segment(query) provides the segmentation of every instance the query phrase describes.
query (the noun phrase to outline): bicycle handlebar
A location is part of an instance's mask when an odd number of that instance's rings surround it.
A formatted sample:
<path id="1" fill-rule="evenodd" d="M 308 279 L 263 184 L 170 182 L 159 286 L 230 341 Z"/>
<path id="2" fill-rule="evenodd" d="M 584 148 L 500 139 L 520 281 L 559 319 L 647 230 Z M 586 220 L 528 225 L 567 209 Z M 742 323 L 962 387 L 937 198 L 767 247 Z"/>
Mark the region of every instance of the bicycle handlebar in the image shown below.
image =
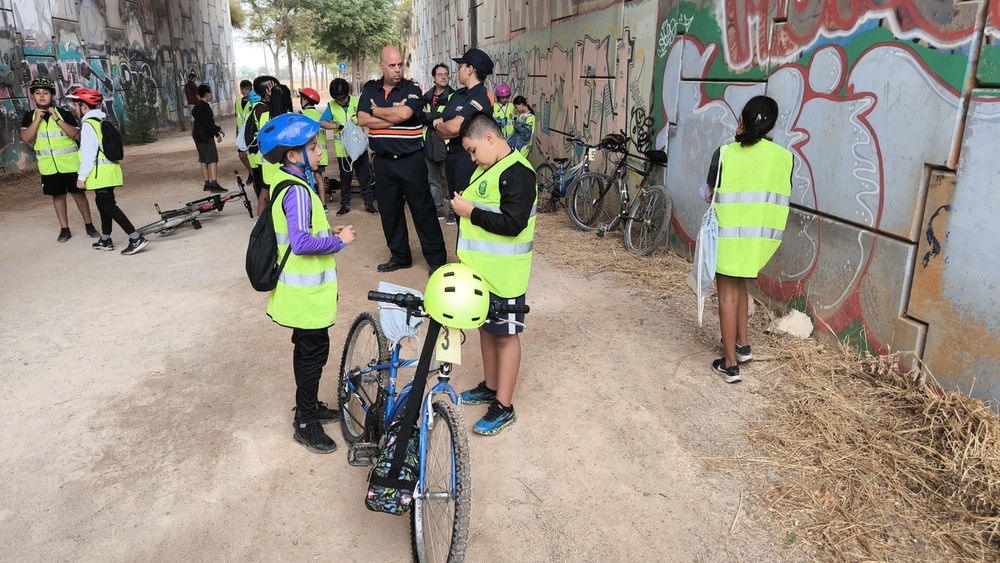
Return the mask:
<path id="1" fill-rule="evenodd" d="M 406 309 L 411 312 L 420 312 L 423 307 L 423 299 L 411 293 L 387 293 L 372 290 L 368 292 L 367 299 L 373 301 L 377 301 L 392 304 Z M 513 314 L 527 314 L 531 311 L 529 305 L 507 304 L 496 302 L 491 302 L 489 311 L 488 318 L 492 320 L 499 320 L 500 315 Z"/>

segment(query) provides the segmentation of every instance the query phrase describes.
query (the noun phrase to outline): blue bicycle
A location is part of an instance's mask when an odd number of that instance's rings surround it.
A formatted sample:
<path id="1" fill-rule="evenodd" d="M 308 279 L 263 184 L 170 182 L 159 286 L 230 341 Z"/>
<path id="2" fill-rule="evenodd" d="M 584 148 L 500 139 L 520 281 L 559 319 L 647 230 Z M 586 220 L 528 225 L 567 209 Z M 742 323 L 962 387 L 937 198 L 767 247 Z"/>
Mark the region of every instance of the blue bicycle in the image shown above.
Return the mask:
<path id="1" fill-rule="evenodd" d="M 573 184 L 581 177 L 589 172 L 589 163 L 596 158 L 596 150 L 602 148 L 600 144 L 595 145 L 589 144 L 578 138 L 572 138 L 570 142 L 574 146 L 583 148 L 577 162 L 573 166 L 568 166 L 570 158 L 552 158 L 554 165 L 547 162 L 538 165 L 535 170 L 538 190 L 537 208 L 538 212 L 546 213 L 555 211 Z"/>
<path id="2" fill-rule="evenodd" d="M 378 291 L 370 291 L 367 299 L 379 302 L 379 319 L 369 312 L 362 312 L 353 322 L 346 339 L 338 385 L 338 396 L 343 434 L 349 444 L 348 463 L 357 466 L 370 466 L 386 443 L 386 432 L 392 422 L 398 418 L 411 392 L 412 381 L 397 392 L 397 378 L 399 369 L 416 367 L 421 360 L 400 358 L 403 341 L 409 338 L 419 341 L 419 329 L 424 317 L 429 319 L 427 339 L 435 339 L 440 331 L 445 331 L 461 345 L 462 337 L 460 331 L 445 328 L 424 312 L 422 295 L 416 290 L 382 282 Z M 412 496 L 411 541 L 415 559 L 421 563 L 457 563 L 463 561 L 467 545 L 471 514 L 471 461 L 468 442 L 468 431 L 462 414 L 458 395 L 449 382 L 452 365 L 441 361 L 430 373 L 437 373 L 437 381 L 423 397 L 419 417 L 419 472 Z M 527 313 L 529 307 L 497 304 L 491 305 L 487 318 L 494 321 L 510 313 Z M 421 356 L 433 350 L 425 342 Z"/>

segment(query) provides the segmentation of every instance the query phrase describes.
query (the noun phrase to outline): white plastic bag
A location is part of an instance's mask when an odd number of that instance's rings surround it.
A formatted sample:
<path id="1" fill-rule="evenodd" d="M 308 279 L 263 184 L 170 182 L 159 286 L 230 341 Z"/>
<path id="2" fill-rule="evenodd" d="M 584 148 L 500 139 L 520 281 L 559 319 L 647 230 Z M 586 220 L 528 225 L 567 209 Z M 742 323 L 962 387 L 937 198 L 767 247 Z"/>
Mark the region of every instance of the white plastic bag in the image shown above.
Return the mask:
<path id="1" fill-rule="evenodd" d="M 719 166 L 714 189 L 710 205 L 703 217 L 697 237 L 694 258 L 694 288 L 698 305 L 698 320 L 699 326 L 703 326 L 703 318 L 705 298 L 709 294 L 716 272 L 718 253 L 718 236 L 719 226 L 714 206 L 721 177 L 721 169 L 723 147 L 720 148 Z"/>
<path id="2" fill-rule="evenodd" d="M 345 150 L 349 157 L 351 162 L 356 160 L 368 149 L 368 139 L 362 128 L 355 123 L 352 119 L 347 119 L 346 123 L 340 132 L 341 141 Z"/>
<path id="3" fill-rule="evenodd" d="M 249 115 L 244 122 L 240 124 L 236 137 L 236 146 L 239 151 L 243 152 L 247 152 L 247 146 L 245 140 L 245 131 L 247 122 L 253 117 Z"/>

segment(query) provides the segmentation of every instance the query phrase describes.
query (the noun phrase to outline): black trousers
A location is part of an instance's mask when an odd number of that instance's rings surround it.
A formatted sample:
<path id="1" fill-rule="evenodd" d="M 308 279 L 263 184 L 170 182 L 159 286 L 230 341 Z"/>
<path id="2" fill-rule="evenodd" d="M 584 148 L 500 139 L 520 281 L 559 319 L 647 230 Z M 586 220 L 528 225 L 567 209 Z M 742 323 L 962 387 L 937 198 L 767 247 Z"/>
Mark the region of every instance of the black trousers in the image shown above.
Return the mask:
<path id="1" fill-rule="evenodd" d="M 117 223 L 122 230 L 127 234 L 131 234 L 136 230 L 125 214 L 117 205 L 114 193 L 114 187 L 95 189 L 95 202 L 100 215 L 102 234 L 107 235 L 111 234 L 113 226 L 112 222 Z"/>
<path id="2" fill-rule="evenodd" d="M 455 153 L 448 152 L 445 163 L 445 171 L 448 188 L 448 199 L 452 198 L 456 192 L 462 192 L 468 187 L 472 176 L 476 168 L 469 153 L 463 150 Z"/>
<path id="3" fill-rule="evenodd" d="M 262 190 L 264 185 L 262 171 L 262 167 L 255 167 L 251 166 L 252 174 L 252 182 L 253 188 L 255 192 L 255 196 L 259 198 L 261 190 Z"/>
<path id="4" fill-rule="evenodd" d="M 356 160 L 350 164 L 350 170 L 346 169 L 349 162 L 349 158 L 337 158 L 340 173 L 341 191 L 341 205 L 350 206 L 351 198 L 351 185 L 354 173 L 356 173 L 359 181 L 361 195 L 365 204 L 369 204 L 374 201 L 374 197 L 371 174 L 371 164 L 367 151 Z"/>
<path id="5" fill-rule="evenodd" d="M 293 368 L 296 384 L 296 407 L 300 423 L 310 422 L 316 419 L 318 408 L 318 391 L 323 369 L 328 360 L 330 345 L 328 328 L 318 329 L 303 329 L 293 328 L 291 341 L 294 345 L 293 360 Z"/>
<path id="6" fill-rule="evenodd" d="M 412 261 L 404 209 L 404 201 L 408 205 L 421 246 L 423 255 L 428 265 L 434 267 L 447 263 L 447 255 L 442 232 L 429 188 L 426 164 L 421 150 L 407 155 L 395 156 L 375 155 L 375 192 L 384 233 L 392 260 L 409 265 Z"/>

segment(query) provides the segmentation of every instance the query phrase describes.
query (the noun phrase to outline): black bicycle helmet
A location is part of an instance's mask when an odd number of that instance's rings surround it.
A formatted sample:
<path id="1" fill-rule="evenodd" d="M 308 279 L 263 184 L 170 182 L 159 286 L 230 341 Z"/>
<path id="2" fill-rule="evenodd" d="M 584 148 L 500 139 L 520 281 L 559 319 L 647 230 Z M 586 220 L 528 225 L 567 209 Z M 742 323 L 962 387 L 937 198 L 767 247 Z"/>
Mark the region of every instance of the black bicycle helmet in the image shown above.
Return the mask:
<path id="1" fill-rule="evenodd" d="M 350 90 L 348 82 L 342 78 L 336 78 L 331 81 L 329 89 L 331 97 L 335 99 L 341 99 L 348 96 Z"/>
<path id="2" fill-rule="evenodd" d="M 43 76 L 36 76 L 31 82 L 28 87 L 30 93 L 34 93 L 35 90 L 40 89 L 47 89 L 52 95 L 56 95 L 56 91 L 54 83 L 48 78 Z"/>
<path id="3" fill-rule="evenodd" d="M 263 98 L 266 97 L 268 85 L 270 83 L 278 84 L 279 80 L 273 76 L 267 75 L 263 75 L 256 77 L 253 81 L 253 89 L 257 94 Z"/>
<path id="4" fill-rule="evenodd" d="M 621 152 L 625 151 L 627 142 L 625 136 L 619 133 L 609 133 L 602 138 L 600 145 L 603 149 L 614 152 Z"/>

